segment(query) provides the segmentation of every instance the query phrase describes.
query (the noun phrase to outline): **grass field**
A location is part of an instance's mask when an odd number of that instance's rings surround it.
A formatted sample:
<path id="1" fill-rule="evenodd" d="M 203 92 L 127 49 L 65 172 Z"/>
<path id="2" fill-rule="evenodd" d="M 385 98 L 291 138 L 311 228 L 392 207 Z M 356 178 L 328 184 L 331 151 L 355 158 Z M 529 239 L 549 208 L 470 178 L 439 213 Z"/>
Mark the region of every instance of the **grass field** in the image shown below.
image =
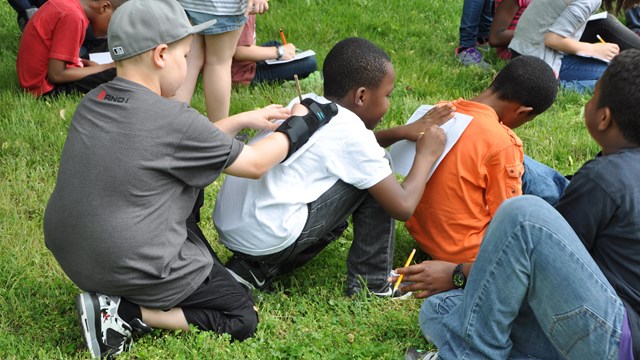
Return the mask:
<path id="1" fill-rule="evenodd" d="M 6 1 L 0 1 L 0 202 L 0 358 L 87 358 L 76 323 L 74 297 L 79 291 L 66 277 L 44 245 L 42 227 L 44 208 L 55 183 L 58 162 L 68 126 L 80 97 L 72 96 L 51 100 L 36 100 L 20 91 L 15 73 L 15 59 L 20 35 L 13 12 Z M 408 346 L 428 347 L 417 326 L 418 300 L 349 299 L 344 297 L 345 261 L 351 238 L 350 231 L 300 271 L 277 280 L 274 293 L 256 293 L 261 322 L 256 336 L 241 343 L 230 343 L 228 337 L 204 332 L 180 332 L 158 331 L 135 342 L 131 352 L 122 355 L 122 359 L 186 359 L 205 358 L 228 359 L 400 359 Z M 258 42 L 278 38 L 278 28 L 284 28 L 289 41 L 304 49 L 316 50 L 320 64 L 334 42 L 349 36 L 365 37 L 388 51 L 395 65 L 397 80 L 391 108 L 380 127 L 402 124 L 420 104 L 431 104 L 441 100 L 469 97 L 488 86 L 493 73 L 459 66 L 453 56 L 462 1 L 380 0 L 271 0 L 268 14 L 258 18 Z M 527 155 L 569 174 L 597 152 L 597 146 L 589 137 L 583 125 L 582 108 L 587 98 L 571 93 L 562 93 L 549 111 L 516 131 L 523 141 Z M 236 113 L 272 103 L 286 103 L 296 95 L 292 84 L 235 89 L 232 95 L 231 113 Z M 402 224 L 398 224 L 395 265 L 400 266 L 414 245 Z M 202 224 L 205 233 L 223 259 L 230 253 L 217 243 L 217 235 L 206 215 Z M 221 179 L 208 188 L 204 214 L 211 214 Z M 321 92 L 321 78 L 302 81 L 303 92 Z M 205 111 L 201 88 L 191 104 L 200 111 Z M 492 53 L 487 57 L 497 72 L 503 64 Z"/>

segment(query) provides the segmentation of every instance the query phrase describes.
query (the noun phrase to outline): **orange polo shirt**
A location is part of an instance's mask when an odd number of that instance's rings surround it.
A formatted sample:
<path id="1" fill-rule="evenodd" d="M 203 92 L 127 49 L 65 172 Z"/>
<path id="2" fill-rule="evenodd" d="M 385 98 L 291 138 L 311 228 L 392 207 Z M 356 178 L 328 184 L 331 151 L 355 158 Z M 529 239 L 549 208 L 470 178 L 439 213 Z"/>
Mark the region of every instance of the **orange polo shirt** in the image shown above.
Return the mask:
<path id="1" fill-rule="evenodd" d="M 474 117 L 457 142 L 441 162 L 426 185 L 424 193 L 412 217 L 405 223 L 406 227 L 422 249 L 434 259 L 458 263 L 473 261 L 477 255 L 484 232 L 500 204 L 505 200 L 522 194 L 522 186 L 521 177 L 524 171 L 523 161 L 524 157 L 522 142 L 513 131 L 499 122 L 496 112 L 490 106 L 462 99 L 453 102 L 457 112 Z"/>

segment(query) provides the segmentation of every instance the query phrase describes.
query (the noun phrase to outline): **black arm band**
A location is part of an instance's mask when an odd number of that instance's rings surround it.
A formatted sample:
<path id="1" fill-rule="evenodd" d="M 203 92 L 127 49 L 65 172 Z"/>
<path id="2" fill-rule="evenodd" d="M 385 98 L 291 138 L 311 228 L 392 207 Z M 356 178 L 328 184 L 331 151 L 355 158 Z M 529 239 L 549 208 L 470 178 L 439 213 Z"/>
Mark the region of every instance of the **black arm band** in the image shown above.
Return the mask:
<path id="1" fill-rule="evenodd" d="M 308 115 L 300 116 L 293 116 L 289 118 L 274 131 L 285 133 L 290 141 L 290 147 L 286 157 L 283 161 L 287 159 L 296 151 L 305 144 L 314 133 L 321 127 L 327 124 L 338 111 L 337 105 L 333 102 L 326 104 L 321 104 L 307 97 L 300 103 L 309 109 Z"/>

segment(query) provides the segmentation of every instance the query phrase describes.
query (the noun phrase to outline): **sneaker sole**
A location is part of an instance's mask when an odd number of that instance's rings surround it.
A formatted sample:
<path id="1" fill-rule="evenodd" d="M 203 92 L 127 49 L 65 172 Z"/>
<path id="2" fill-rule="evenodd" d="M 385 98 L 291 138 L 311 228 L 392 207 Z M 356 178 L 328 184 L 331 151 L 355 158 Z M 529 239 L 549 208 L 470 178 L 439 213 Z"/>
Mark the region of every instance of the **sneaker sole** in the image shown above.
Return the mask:
<path id="1" fill-rule="evenodd" d="M 96 321 L 99 317 L 99 310 L 94 307 L 95 302 L 91 300 L 91 295 L 87 293 L 83 293 L 76 296 L 76 305 L 78 313 L 78 319 L 81 332 L 83 336 L 86 347 L 89 349 L 93 358 L 100 358 L 101 353 L 100 346 L 95 329 L 96 331 Z"/>

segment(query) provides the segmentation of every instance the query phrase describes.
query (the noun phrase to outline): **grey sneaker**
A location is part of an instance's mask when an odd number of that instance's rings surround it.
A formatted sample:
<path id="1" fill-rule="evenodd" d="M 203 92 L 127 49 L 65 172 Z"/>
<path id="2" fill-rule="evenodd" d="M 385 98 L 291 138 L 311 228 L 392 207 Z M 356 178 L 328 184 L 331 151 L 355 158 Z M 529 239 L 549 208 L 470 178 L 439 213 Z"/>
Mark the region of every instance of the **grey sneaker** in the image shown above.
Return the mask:
<path id="1" fill-rule="evenodd" d="M 433 352 L 425 350 L 421 350 L 416 348 L 408 348 L 404 355 L 404 359 L 407 360 L 437 360 L 438 357 L 437 352 Z"/>
<path id="2" fill-rule="evenodd" d="M 76 304 L 80 328 L 84 338 L 85 343 L 93 358 L 105 358 L 109 359 L 118 354 L 129 349 L 132 343 L 132 332 L 145 333 L 151 331 L 151 328 L 138 319 L 132 321 L 136 326 L 134 327 L 119 317 L 117 312 L 120 302 L 120 297 L 116 296 L 110 296 L 86 292 L 79 294 L 76 298 Z"/>
<path id="3" fill-rule="evenodd" d="M 491 65 L 487 63 L 483 60 L 482 55 L 480 51 L 474 47 L 471 47 L 459 52 L 459 47 L 456 51 L 456 56 L 461 65 L 468 66 L 478 66 L 483 69 L 490 69 Z"/>

